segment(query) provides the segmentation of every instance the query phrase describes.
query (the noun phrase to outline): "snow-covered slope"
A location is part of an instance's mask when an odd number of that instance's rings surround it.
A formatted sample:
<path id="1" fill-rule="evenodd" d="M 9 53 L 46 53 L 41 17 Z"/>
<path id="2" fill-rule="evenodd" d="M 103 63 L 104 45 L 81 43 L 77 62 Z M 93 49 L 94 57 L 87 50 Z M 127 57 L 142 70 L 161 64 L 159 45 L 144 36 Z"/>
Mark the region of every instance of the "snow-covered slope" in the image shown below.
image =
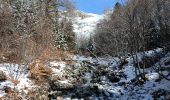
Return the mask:
<path id="1" fill-rule="evenodd" d="M 99 15 L 90 13 L 78 12 L 76 13 L 80 13 L 79 14 L 75 19 L 73 23 L 74 31 L 76 34 L 78 39 L 81 35 L 82 38 L 82 36 L 88 38 L 89 36 L 93 34 L 96 26 L 99 21 L 99 20 L 103 19 L 103 15 Z"/>

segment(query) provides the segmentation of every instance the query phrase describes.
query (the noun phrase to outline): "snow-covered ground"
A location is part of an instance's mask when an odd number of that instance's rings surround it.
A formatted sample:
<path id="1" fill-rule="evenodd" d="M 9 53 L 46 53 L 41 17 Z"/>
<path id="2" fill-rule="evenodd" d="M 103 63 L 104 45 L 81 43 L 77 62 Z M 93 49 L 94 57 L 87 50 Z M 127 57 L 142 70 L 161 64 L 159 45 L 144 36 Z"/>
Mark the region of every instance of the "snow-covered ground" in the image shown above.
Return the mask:
<path id="1" fill-rule="evenodd" d="M 148 80 L 141 84 L 136 81 L 134 81 L 136 77 L 135 74 L 135 68 L 131 61 L 133 57 L 127 57 L 128 63 L 124 65 L 122 69 L 118 68 L 119 59 L 115 57 L 113 58 L 97 58 L 87 57 L 76 55 L 73 58 L 73 64 L 69 65 L 62 61 L 52 61 L 48 63 L 49 67 L 52 71 L 51 79 L 54 83 L 50 85 L 52 89 L 49 94 L 55 97 L 60 96 L 63 98 L 83 98 L 85 97 L 98 100 L 98 99 L 105 100 L 105 99 L 110 100 L 154 100 L 153 96 L 158 95 L 158 99 L 163 100 L 167 100 L 170 96 L 170 81 L 161 77 L 159 73 L 151 67 L 145 69 L 146 74 L 145 75 Z M 24 91 L 26 94 L 31 89 L 39 86 L 34 83 L 34 81 L 28 78 L 29 72 L 26 67 L 27 66 L 15 64 L 0 64 L 0 71 L 2 71 L 7 75 L 7 80 L 0 82 L 0 98 L 6 96 L 7 94 L 3 88 L 9 87 L 13 89 L 15 88 L 19 93 Z M 170 61 L 170 53 L 168 53 L 163 57 L 161 58 L 159 62 L 154 65 L 154 67 L 161 64 L 164 69 L 161 73 L 170 79 L 170 74 L 168 77 L 167 75 L 170 73 L 168 69 L 170 69 L 170 64 L 165 62 Z M 145 52 L 147 56 L 155 56 L 154 51 L 161 52 L 163 51 L 160 49 L 153 50 Z M 19 81 L 15 86 L 13 80 L 17 80 Z M 142 59 L 141 53 L 138 53 L 139 58 L 137 59 Z M 56 94 L 59 92 L 61 94 Z"/>
<path id="2" fill-rule="evenodd" d="M 6 95 L 5 90 L 4 92 L 5 87 L 10 87 L 8 88 L 14 89 L 14 88 L 19 92 L 25 91 L 24 92 L 26 93 L 33 88 L 36 87 L 33 83 L 28 77 L 28 73 L 29 74 L 26 68 L 27 68 L 26 66 L 17 64 L 12 64 L 6 63 L 4 64 L 0 64 L 0 71 L 4 72 L 7 78 L 7 80 L 3 82 L 0 82 L 0 97 L 2 97 Z M 14 83 L 17 82 L 17 84 Z"/>
<path id="3" fill-rule="evenodd" d="M 4 64 L 0 64 L 0 71 L 2 71 L 5 75 L 8 78 L 4 81 L 0 82 L 0 98 L 4 97 L 8 94 L 5 92 L 5 88 L 9 88 L 13 91 L 26 94 L 26 96 L 28 92 L 35 89 L 36 88 L 40 88 L 34 81 L 30 79 L 29 74 L 30 76 L 30 73 L 27 67 L 28 66 L 20 65 L 22 64 L 17 64 L 11 63 L 13 64 L 6 63 L 2 63 Z M 59 62 L 54 61 L 56 62 L 52 61 L 54 62 L 50 62 L 50 66 L 49 67 L 51 68 L 52 72 L 52 76 L 55 75 L 61 75 L 62 77 L 62 73 L 64 69 L 63 69 L 65 66 L 65 62 L 57 61 Z M 66 81 L 61 81 L 61 83 L 67 82 L 66 83 L 68 82 Z M 22 95 L 21 93 L 20 95 Z"/>
<path id="4" fill-rule="evenodd" d="M 136 78 L 135 72 L 135 68 L 133 65 L 132 57 L 128 57 L 127 60 L 128 60 L 128 64 L 124 65 L 124 68 L 120 70 L 119 71 L 124 73 L 126 76 L 126 78 L 121 78 L 119 82 L 113 83 L 109 81 L 106 79 L 103 80 L 105 81 L 100 81 L 103 83 L 95 83 L 95 85 L 97 85 L 99 89 L 105 91 L 104 94 L 110 98 L 106 98 L 109 99 L 116 100 L 151 100 L 155 99 L 152 97 L 158 94 L 152 95 L 156 92 L 154 91 L 168 91 L 168 93 L 164 93 L 168 95 L 166 97 L 162 96 L 161 97 L 157 99 L 163 100 L 170 99 L 170 81 L 164 78 L 160 79 L 161 77 L 161 76 L 157 71 L 153 69 L 153 67 L 157 67 L 160 63 L 162 68 L 170 68 L 170 65 L 165 65 L 165 62 L 170 61 L 170 55 L 168 52 L 164 57 L 159 60 L 161 61 L 157 63 L 152 67 L 150 67 L 145 69 L 146 75 L 145 75 L 148 80 L 141 85 L 140 84 L 136 85 L 131 81 Z M 105 58 L 106 59 L 99 58 L 99 60 L 92 58 L 80 56 L 76 56 L 72 59 L 80 63 L 81 62 L 85 61 L 93 64 L 93 63 L 97 63 L 99 67 L 100 66 L 109 66 L 111 61 L 112 63 L 112 68 L 114 72 L 118 72 L 118 68 L 114 68 L 119 60 L 115 60 L 116 58 L 109 59 Z M 160 48 L 157 49 L 144 52 L 144 56 L 151 57 L 156 55 L 157 54 L 162 54 L 160 53 L 164 51 Z M 167 76 L 168 79 L 170 79 L 170 75 L 168 76 L 166 75 L 170 74 L 170 72 L 166 70 L 161 72 L 163 75 Z M 143 53 L 139 53 L 137 54 L 138 58 L 138 61 L 142 61 L 143 55 Z M 91 80 L 92 76 L 91 74 L 86 74 L 85 77 Z M 100 77 L 104 77 L 102 76 L 97 76 Z M 119 85 L 122 84 L 124 85 Z M 157 93 L 160 94 L 162 93 Z"/>

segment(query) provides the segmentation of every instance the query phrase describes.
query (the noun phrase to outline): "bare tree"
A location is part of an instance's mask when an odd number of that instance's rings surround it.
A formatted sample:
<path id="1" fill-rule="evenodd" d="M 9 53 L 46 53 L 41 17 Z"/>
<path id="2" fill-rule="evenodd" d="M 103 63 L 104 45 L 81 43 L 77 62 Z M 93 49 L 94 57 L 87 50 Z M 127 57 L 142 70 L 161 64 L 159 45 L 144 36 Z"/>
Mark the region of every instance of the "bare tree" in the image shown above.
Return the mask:
<path id="1" fill-rule="evenodd" d="M 108 54 L 113 56 L 117 56 L 123 59 L 125 59 L 128 53 L 132 55 L 134 62 L 136 70 L 135 71 L 137 76 L 138 72 L 145 81 L 145 79 L 144 70 L 147 65 L 145 63 L 141 65 L 138 60 L 138 52 L 142 52 L 143 54 L 143 59 L 145 59 L 145 51 L 147 50 L 154 49 L 157 47 L 167 48 L 169 43 L 169 33 L 168 35 L 169 29 L 169 20 L 170 22 L 168 10 L 169 11 L 170 10 L 168 6 L 168 0 L 137 0 L 127 0 L 125 4 L 121 5 L 120 3 L 116 3 L 115 7 L 113 10 L 112 14 L 108 14 L 112 16 L 110 16 L 100 22 L 96 29 L 97 30 L 95 35 L 96 51 L 102 51 L 102 54 Z M 168 13 L 167 15 L 164 13 Z M 143 68 L 143 70 L 140 69 Z"/>

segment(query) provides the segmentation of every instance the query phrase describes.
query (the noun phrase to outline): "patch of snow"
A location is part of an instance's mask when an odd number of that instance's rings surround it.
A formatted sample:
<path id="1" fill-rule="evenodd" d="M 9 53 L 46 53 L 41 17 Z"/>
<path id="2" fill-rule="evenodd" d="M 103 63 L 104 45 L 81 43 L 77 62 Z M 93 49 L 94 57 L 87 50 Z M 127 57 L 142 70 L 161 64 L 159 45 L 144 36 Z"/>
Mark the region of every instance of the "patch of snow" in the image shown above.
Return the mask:
<path id="1" fill-rule="evenodd" d="M 0 98 L 4 97 L 6 95 L 5 90 L 4 92 L 5 87 L 13 87 L 14 86 L 12 82 L 10 81 L 6 81 L 4 82 L 0 82 Z"/>
<path id="2" fill-rule="evenodd" d="M 157 49 L 146 51 L 145 54 L 147 56 L 154 56 L 156 54 L 154 53 L 159 53 L 163 51 L 163 49 L 161 48 L 157 48 Z"/>
<path id="3" fill-rule="evenodd" d="M 68 80 L 58 80 L 58 82 L 62 83 L 60 84 L 65 84 L 72 85 L 71 82 L 70 84 Z"/>
<path id="4" fill-rule="evenodd" d="M 12 64 L 6 63 L 4 64 L 0 64 L 0 70 L 4 72 L 7 76 L 8 78 L 5 82 L 1 82 L 0 85 L 0 89 L 6 87 L 14 88 L 14 86 L 16 90 L 17 89 L 19 92 L 24 91 L 25 93 L 29 91 L 28 90 L 33 88 L 36 87 L 33 83 L 27 76 L 28 76 L 28 72 L 26 66 L 17 64 Z M 12 81 L 15 80 L 19 81 L 19 83 L 15 86 L 14 85 Z M 1 90 L 0 93 L 5 94 L 5 92 Z"/>
<path id="5" fill-rule="evenodd" d="M 24 77 L 19 79 L 19 83 L 17 84 L 17 88 L 19 91 L 23 91 L 22 90 L 26 93 L 27 93 L 29 89 L 30 90 L 33 88 L 38 86 L 35 86 L 31 80 L 29 78 L 28 80 L 28 75 L 27 73 Z M 25 89 L 26 87 L 27 89 L 26 91 Z"/>
<path id="6" fill-rule="evenodd" d="M 85 76 L 84 77 L 87 81 L 85 85 L 89 85 L 92 79 L 92 74 L 90 73 L 85 73 Z"/>
<path id="7" fill-rule="evenodd" d="M 75 61 L 81 62 L 84 61 L 91 61 L 92 59 L 92 57 L 88 57 L 76 55 L 74 56 L 73 56 L 72 60 Z"/>
<path id="8" fill-rule="evenodd" d="M 59 67 L 64 68 L 65 66 L 65 62 L 59 61 L 52 61 L 54 62 L 50 62 L 50 66 L 55 67 Z"/>
<path id="9" fill-rule="evenodd" d="M 136 76 L 135 72 L 135 68 L 132 66 L 125 66 L 125 69 L 124 67 L 123 71 L 125 74 L 126 76 L 127 74 L 127 80 L 123 80 L 126 81 L 127 81 L 127 82 L 135 78 Z"/>
<path id="10" fill-rule="evenodd" d="M 50 65 L 53 72 L 53 75 L 57 75 L 62 76 L 63 74 L 64 68 L 66 67 L 66 63 L 62 61 L 52 61 L 54 62 L 50 62 Z"/>
<path id="11" fill-rule="evenodd" d="M 117 67 L 117 63 L 119 60 L 120 59 L 116 57 L 112 58 L 114 57 L 110 58 L 104 58 L 100 57 L 96 58 L 88 57 L 78 55 L 74 55 L 76 56 L 73 56 L 72 60 L 76 62 L 80 63 L 84 61 L 90 62 L 92 64 L 97 64 L 101 66 L 108 66 L 113 67 Z"/>
<path id="12" fill-rule="evenodd" d="M 114 86 L 110 89 L 108 89 L 109 92 L 115 94 L 119 94 L 120 96 L 120 94 L 123 90 L 123 88 L 119 86 L 114 87 Z"/>
<path id="13" fill-rule="evenodd" d="M 156 73 L 150 73 L 145 75 L 145 77 L 149 80 L 154 80 L 159 78 L 159 74 L 155 72 Z"/>

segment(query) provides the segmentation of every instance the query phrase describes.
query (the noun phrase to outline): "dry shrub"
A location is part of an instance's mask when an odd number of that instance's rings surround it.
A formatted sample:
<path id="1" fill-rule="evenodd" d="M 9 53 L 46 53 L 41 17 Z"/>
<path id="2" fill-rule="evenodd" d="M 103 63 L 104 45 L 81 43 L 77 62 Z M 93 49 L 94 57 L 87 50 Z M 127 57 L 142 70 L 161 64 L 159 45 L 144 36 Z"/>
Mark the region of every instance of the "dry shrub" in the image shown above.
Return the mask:
<path id="1" fill-rule="evenodd" d="M 50 77 L 52 73 L 52 70 L 48 65 L 49 62 L 52 61 L 56 60 L 57 61 L 61 61 L 63 57 L 64 53 L 64 51 L 57 49 L 51 48 L 47 48 L 42 52 L 41 53 L 39 57 L 36 58 L 38 59 L 33 60 L 28 66 L 29 71 L 30 69 L 30 76 L 28 76 L 32 79 L 37 80 L 35 81 L 39 82 L 37 81 L 46 82 L 46 78 L 47 80 L 49 76 Z M 67 52 L 66 54 L 66 58 L 65 60 L 66 64 L 71 64 L 72 62 L 72 54 L 73 56 L 72 52 Z"/>
<path id="2" fill-rule="evenodd" d="M 37 87 L 31 90 L 29 90 L 25 97 L 27 100 L 49 100 L 48 95 L 48 88 L 49 88 L 47 84 L 43 84 L 39 87 Z"/>
<path id="3" fill-rule="evenodd" d="M 6 89 L 5 87 L 5 93 L 7 93 L 7 95 L 1 100 L 22 100 L 22 96 L 18 94 L 20 93 L 16 91 L 15 90 L 15 89 L 7 87 Z"/>
<path id="4" fill-rule="evenodd" d="M 52 75 L 51 80 L 55 81 L 62 80 L 61 76 L 57 75 Z"/>
<path id="5" fill-rule="evenodd" d="M 18 80 L 14 80 L 16 79 L 12 80 L 12 82 L 14 85 L 15 86 L 21 82 Z"/>
<path id="6" fill-rule="evenodd" d="M 65 61 L 67 65 L 68 64 L 72 64 L 73 60 L 72 62 L 72 58 L 74 54 L 72 51 L 68 51 L 70 52 L 67 52 Z"/>
<path id="7" fill-rule="evenodd" d="M 5 91 L 10 98 L 14 93 L 14 91 L 10 88 L 6 88 Z"/>
<path id="8" fill-rule="evenodd" d="M 18 46 L 15 40 L 19 37 L 18 33 L 16 31 L 14 23 L 13 24 L 14 20 L 13 13 L 10 6 L 7 2 L 3 1 L 0 1 L 1 6 L 0 7 L 0 52 L 1 50 L 0 55 L 0 61 L 2 62 L 6 62 L 6 63 L 10 62 L 14 63 L 19 61 L 20 59 L 20 57 L 18 57 L 19 53 L 17 52 L 19 49 L 18 50 L 16 49 Z"/>
<path id="9" fill-rule="evenodd" d="M 41 54 L 38 58 L 39 59 L 44 62 L 46 62 L 50 60 L 55 60 L 53 59 L 57 60 L 61 60 L 61 59 L 63 52 L 62 50 L 59 50 L 51 48 L 46 48 Z"/>
<path id="10" fill-rule="evenodd" d="M 22 96 L 17 93 L 8 93 L 8 95 L 1 100 L 23 100 Z"/>
<path id="11" fill-rule="evenodd" d="M 39 59 L 35 60 L 30 64 L 29 64 L 28 68 L 29 66 L 30 74 L 30 78 L 35 79 L 40 82 L 41 81 L 45 81 L 46 78 L 51 75 L 52 71 L 50 68 L 43 63 L 42 64 L 41 60 L 37 60 Z"/>
<path id="12" fill-rule="evenodd" d="M 72 57 L 73 53 L 70 51 L 64 52 L 63 50 L 51 48 L 46 48 L 41 54 L 38 58 L 39 59 L 43 62 L 45 63 L 49 63 L 47 62 L 55 60 L 58 61 L 62 61 L 65 56 L 65 59 L 64 59 L 67 64 L 73 63 L 72 62 Z"/>
<path id="13" fill-rule="evenodd" d="M 28 97 L 33 98 L 35 94 L 35 92 L 33 91 L 28 91 L 27 96 L 30 96 Z"/>

